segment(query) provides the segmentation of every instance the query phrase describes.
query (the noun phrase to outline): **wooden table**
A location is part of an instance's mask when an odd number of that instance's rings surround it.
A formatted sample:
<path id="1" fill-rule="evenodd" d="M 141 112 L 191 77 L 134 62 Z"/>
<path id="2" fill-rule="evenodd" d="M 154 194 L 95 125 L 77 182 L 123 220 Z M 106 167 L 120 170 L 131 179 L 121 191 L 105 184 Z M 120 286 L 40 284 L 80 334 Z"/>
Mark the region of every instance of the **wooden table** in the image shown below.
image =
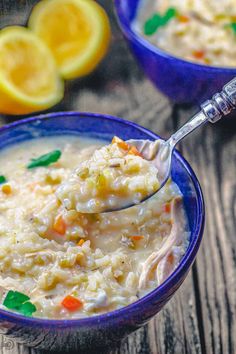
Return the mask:
<path id="1" fill-rule="evenodd" d="M 128 337 L 113 354 L 118 353 L 126 354 L 173 353 L 179 354 L 190 353 L 215 353 L 232 354 L 236 353 L 236 146 L 235 142 L 236 132 L 236 116 L 231 116 L 214 125 L 210 124 L 201 129 L 185 140 L 184 145 L 179 148 L 185 157 L 189 160 L 199 179 L 205 196 L 207 216 L 204 239 L 196 261 L 186 280 L 178 292 L 162 311 L 147 325 Z M 87 78 L 67 83 L 65 97 L 62 103 L 52 110 L 68 110 L 93 111 L 110 114 L 129 119 L 138 123 L 166 137 L 189 118 L 199 108 L 174 105 L 155 89 L 140 71 L 130 53 L 115 22 L 111 0 L 101 1 L 109 13 L 113 27 L 113 40 L 109 54 L 97 70 Z M 31 5 L 38 1 L 20 0 L 0 0 L 0 14 L 1 26 L 12 24 L 25 24 Z M 12 349 L 7 338 L 1 338 L 0 345 L 0 353 L 9 354 L 34 354 L 39 352 L 14 344 Z M 12 121 L 13 118 L 1 117 L 1 124 Z"/>

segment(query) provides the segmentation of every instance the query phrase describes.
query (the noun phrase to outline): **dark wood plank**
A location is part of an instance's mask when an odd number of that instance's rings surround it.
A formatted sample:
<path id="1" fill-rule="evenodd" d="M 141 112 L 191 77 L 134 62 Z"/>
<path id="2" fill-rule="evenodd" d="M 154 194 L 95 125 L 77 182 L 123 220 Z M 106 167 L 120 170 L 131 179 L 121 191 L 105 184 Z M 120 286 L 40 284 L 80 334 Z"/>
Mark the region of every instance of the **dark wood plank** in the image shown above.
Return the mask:
<path id="1" fill-rule="evenodd" d="M 201 309 L 203 321 L 202 325 L 206 340 L 206 348 L 207 352 L 220 353 L 235 353 L 236 347 L 235 337 L 236 329 L 236 287 L 235 283 L 236 275 L 236 253 L 235 224 L 236 196 L 236 182 L 235 177 L 236 173 L 235 124 L 236 115 L 234 114 L 213 126 L 209 124 L 186 141 L 183 145 L 183 151 L 187 158 L 191 159 L 192 166 L 196 169 L 205 195 L 207 216 L 205 235 L 201 251 L 198 257 L 196 270 L 199 282 L 199 286 L 201 297 Z M 184 119 L 183 114 L 180 114 L 182 123 Z"/>

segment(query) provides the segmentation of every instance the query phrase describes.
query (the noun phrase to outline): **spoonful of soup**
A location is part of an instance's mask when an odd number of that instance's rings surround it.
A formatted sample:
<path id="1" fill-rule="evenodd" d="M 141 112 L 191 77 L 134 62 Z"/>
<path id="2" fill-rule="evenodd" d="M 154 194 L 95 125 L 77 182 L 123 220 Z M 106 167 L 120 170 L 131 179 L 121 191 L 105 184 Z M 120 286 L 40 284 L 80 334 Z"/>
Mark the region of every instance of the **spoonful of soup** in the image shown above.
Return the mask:
<path id="1" fill-rule="evenodd" d="M 124 209 L 140 203 L 149 198 L 159 191 L 167 182 L 171 173 L 171 166 L 173 151 L 176 144 L 198 127 L 208 122 L 214 123 L 224 116 L 229 114 L 232 110 L 236 108 L 236 78 L 223 87 L 222 93 L 216 93 L 211 100 L 204 102 L 201 106 L 201 110 L 166 141 L 159 139 L 155 141 L 143 140 L 131 140 L 125 141 L 115 136 L 112 140 L 111 144 L 105 146 L 95 151 L 90 159 L 81 163 L 69 177 L 66 181 L 59 186 L 56 192 L 57 197 L 68 210 L 76 210 L 83 213 L 97 213 L 114 211 Z"/>

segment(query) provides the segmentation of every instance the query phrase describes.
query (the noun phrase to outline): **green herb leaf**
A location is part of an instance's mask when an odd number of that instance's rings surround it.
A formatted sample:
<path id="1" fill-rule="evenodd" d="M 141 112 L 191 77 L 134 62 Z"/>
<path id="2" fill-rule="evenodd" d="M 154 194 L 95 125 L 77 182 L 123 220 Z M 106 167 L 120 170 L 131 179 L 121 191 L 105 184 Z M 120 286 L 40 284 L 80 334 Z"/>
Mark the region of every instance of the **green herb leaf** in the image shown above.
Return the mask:
<path id="1" fill-rule="evenodd" d="M 3 302 L 3 305 L 9 309 L 11 309 L 21 313 L 25 315 L 26 316 L 32 316 L 33 313 L 37 310 L 35 306 L 35 305 L 30 302 L 30 298 L 26 295 L 17 291 L 15 291 L 9 290 Z"/>
<path id="2" fill-rule="evenodd" d="M 41 156 L 35 159 L 31 159 L 31 161 L 27 166 L 28 169 L 34 168 L 42 166 L 47 166 L 53 163 L 57 162 L 61 155 L 61 151 L 59 150 L 55 150 L 47 154 Z"/>
<path id="3" fill-rule="evenodd" d="M 146 35 L 150 35 L 154 34 L 161 25 L 162 18 L 159 14 L 155 14 L 145 22 L 144 27 L 144 34 Z"/>
<path id="4" fill-rule="evenodd" d="M 37 309 L 35 305 L 30 302 L 25 302 L 25 303 L 21 305 L 18 311 L 24 315 L 29 317 L 32 316 L 33 313 L 36 312 Z"/>
<path id="5" fill-rule="evenodd" d="M 6 183 L 7 181 L 8 180 L 4 177 L 6 176 L 0 175 L 0 184 Z"/>
<path id="6" fill-rule="evenodd" d="M 152 35 L 157 31 L 159 27 L 164 26 L 173 18 L 177 15 L 177 12 L 175 8 L 168 8 L 166 12 L 163 16 L 161 14 L 157 13 L 153 15 L 145 22 L 144 27 L 144 34 L 147 35 Z"/>
<path id="7" fill-rule="evenodd" d="M 171 19 L 177 16 L 177 12 L 175 8 L 168 8 L 168 9 L 163 17 L 163 23 L 164 25 L 168 23 Z"/>
<path id="8" fill-rule="evenodd" d="M 23 303 L 31 299 L 26 295 L 22 293 L 15 291 L 10 290 L 7 294 L 7 295 L 4 300 L 3 305 L 9 308 L 12 306 L 14 307 L 19 306 Z"/>
<path id="9" fill-rule="evenodd" d="M 233 22 L 225 26 L 228 27 L 232 30 L 235 35 L 236 35 L 236 22 Z"/>

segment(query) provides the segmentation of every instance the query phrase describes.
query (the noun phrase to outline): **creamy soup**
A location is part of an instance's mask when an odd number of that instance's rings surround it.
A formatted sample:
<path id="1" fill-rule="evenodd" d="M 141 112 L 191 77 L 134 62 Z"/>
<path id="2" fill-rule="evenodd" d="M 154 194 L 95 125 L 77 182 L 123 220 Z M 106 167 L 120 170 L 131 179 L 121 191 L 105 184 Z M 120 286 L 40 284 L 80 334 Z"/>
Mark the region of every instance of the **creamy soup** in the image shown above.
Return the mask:
<path id="1" fill-rule="evenodd" d="M 63 136 L 30 140 L 0 151 L 0 278 L 1 308 L 17 312 L 29 316 L 49 318 L 81 318 L 114 310 L 134 302 L 162 283 L 173 271 L 179 263 L 187 248 L 189 233 L 180 190 L 171 179 L 158 194 L 140 205 L 118 212 L 99 214 L 84 214 L 76 210 L 76 204 L 67 208 L 58 197 L 58 191 L 83 161 L 90 159 L 92 155 L 104 142 L 72 136 Z"/>
<path id="2" fill-rule="evenodd" d="M 219 1 L 215 0 L 141 0 L 137 15 L 133 25 L 133 29 L 149 40 L 155 45 L 168 52 L 178 57 L 191 61 L 213 66 L 236 67 L 236 5 L 235 0 L 223 0 Z"/>
<path id="3" fill-rule="evenodd" d="M 66 181 L 60 185 L 56 193 L 59 198 L 67 210 L 77 210 L 78 212 L 93 213 L 99 213 L 105 211 L 115 210 L 132 205 L 137 204 L 142 200 L 151 195 L 159 188 L 158 175 L 158 171 L 152 162 L 144 159 L 137 149 L 131 145 L 117 137 L 113 137 L 112 143 L 96 150 L 90 158 L 82 163 L 72 173 Z"/>

